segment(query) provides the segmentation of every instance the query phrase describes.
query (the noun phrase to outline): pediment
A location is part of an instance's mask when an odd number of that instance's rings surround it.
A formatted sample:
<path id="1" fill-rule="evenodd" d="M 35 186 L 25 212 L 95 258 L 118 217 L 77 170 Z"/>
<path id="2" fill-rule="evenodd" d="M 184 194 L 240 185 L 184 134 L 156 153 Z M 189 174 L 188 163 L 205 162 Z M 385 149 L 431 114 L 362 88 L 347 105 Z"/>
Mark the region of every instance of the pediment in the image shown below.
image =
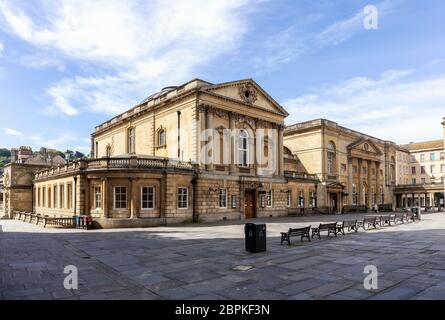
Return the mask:
<path id="1" fill-rule="evenodd" d="M 284 117 L 289 115 L 284 108 L 280 105 L 264 90 L 254 81 L 251 79 L 246 80 L 242 80 L 207 86 L 203 90 L 207 93 L 237 101 L 247 105 L 282 115 Z"/>
<path id="2" fill-rule="evenodd" d="M 351 154 L 351 152 L 358 153 L 371 156 L 380 156 L 383 154 L 382 152 L 371 139 L 360 139 L 348 145 L 348 150 Z"/>

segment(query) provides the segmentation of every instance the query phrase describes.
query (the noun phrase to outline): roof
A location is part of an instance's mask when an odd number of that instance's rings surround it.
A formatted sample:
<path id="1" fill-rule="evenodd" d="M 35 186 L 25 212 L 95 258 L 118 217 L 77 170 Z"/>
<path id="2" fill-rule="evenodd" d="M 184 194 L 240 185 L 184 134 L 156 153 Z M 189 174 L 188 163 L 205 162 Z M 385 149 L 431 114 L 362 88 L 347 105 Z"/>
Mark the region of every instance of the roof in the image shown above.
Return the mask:
<path id="1" fill-rule="evenodd" d="M 406 144 L 405 145 L 401 145 L 401 147 L 408 149 L 410 151 L 415 151 L 435 149 L 444 149 L 444 140 L 442 139 L 440 140 L 435 140 L 422 142 Z"/>

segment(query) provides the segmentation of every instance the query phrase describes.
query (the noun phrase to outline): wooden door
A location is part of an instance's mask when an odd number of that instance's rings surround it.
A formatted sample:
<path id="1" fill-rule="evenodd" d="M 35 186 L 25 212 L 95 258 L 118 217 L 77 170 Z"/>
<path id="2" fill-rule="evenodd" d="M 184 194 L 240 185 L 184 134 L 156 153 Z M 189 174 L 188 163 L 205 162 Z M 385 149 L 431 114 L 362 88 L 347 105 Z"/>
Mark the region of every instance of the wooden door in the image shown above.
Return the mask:
<path id="1" fill-rule="evenodd" d="M 248 219 L 255 218 L 256 214 L 255 213 L 256 206 L 255 201 L 255 191 L 251 190 L 245 192 L 245 205 L 244 203 L 245 209 L 245 218 Z"/>

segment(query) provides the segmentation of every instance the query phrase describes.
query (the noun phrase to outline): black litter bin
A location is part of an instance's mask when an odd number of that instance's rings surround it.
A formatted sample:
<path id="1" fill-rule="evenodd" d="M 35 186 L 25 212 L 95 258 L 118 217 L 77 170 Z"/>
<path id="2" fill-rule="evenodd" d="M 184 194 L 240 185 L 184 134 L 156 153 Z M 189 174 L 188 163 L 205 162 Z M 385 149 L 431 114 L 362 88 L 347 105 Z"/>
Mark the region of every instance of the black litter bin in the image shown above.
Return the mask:
<path id="1" fill-rule="evenodd" d="M 266 251 L 266 224 L 259 224 L 247 223 L 245 226 L 245 243 L 246 251 L 257 253 L 258 252 L 262 252 Z"/>

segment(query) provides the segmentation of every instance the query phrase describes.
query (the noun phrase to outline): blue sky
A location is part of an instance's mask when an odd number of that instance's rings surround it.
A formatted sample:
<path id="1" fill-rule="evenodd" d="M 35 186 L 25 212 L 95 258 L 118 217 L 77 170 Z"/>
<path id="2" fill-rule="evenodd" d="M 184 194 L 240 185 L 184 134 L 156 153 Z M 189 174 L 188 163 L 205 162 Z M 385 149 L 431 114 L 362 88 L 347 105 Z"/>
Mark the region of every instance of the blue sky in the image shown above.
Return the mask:
<path id="1" fill-rule="evenodd" d="M 73 149 L 88 153 L 90 135 L 96 125 L 127 109 L 162 87 L 181 84 L 195 77 L 215 83 L 252 77 L 289 111 L 287 124 L 323 117 L 335 121 L 344 126 L 399 143 L 442 138 L 440 121 L 445 115 L 445 2 L 438 0 L 347 1 L 223 0 L 206 1 L 78 0 L 0 0 L 0 148 L 27 145 L 37 148 L 44 146 L 60 149 Z M 378 30 L 368 30 L 363 27 L 364 9 L 368 4 L 378 7 Z"/>

